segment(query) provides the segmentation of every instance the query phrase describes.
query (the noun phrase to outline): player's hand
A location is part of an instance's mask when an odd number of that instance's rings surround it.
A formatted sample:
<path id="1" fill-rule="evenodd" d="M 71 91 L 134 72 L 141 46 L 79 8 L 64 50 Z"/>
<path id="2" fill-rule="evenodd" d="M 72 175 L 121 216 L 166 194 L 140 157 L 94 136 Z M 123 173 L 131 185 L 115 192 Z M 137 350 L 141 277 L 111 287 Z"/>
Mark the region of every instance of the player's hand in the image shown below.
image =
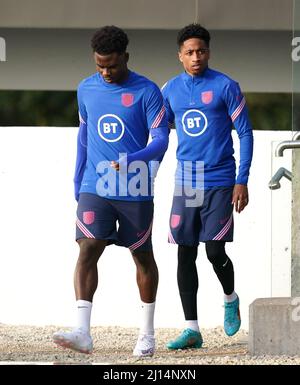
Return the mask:
<path id="1" fill-rule="evenodd" d="M 246 185 L 236 184 L 234 187 L 232 199 L 232 205 L 233 203 L 235 207 L 235 211 L 239 213 L 248 205 L 249 199 L 248 193 L 248 189 Z"/>
<path id="2" fill-rule="evenodd" d="M 114 161 L 111 161 L 110 164 L 110 166 L 116 170 L 117 171 L 119 171 L 120 166 L 118 162 Z"/>

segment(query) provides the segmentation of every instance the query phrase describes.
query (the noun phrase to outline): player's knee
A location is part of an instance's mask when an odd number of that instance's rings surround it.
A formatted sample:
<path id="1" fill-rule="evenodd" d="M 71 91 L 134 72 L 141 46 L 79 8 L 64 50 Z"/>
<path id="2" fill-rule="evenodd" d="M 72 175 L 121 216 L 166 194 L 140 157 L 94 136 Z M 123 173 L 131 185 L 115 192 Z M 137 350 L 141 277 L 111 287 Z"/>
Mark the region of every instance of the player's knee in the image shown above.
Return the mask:
<path id="1" fill-rule="evenodd" d="M 152 250 L 148 251 L 136 251 L 136 250 L 131 252 L 135 262 L 138 268 L 143 270 L 145 272 L 156 267 L 156 263 L 153 255 L 153 251 Z"/>
<path id="2" fill-rule="evenodd" d="M 197 258 L 198 246 L 189 246 L 179 245 L 178 248 L 178 265 L 181 266 L 190 265 L 194 265 Z"/>
<path id="3" fill-rule="evenodd" d="M 100 256 L 102 253 L 105 247 L 105 243 L 103 241 L 92 239 L 79 239 L 78 242 L 80 248 L 79 261 L 84 262 L 90 262 L 97 261 Z"/>
<path id="4" fill-rule="evenodd" d="M 207 256 L 208 260 L 216 267 L 220 267 L 224 265 L 224 264 L 228 258 L 225 251 L 225 242 L 219 241 L 207 241 L 205 244 Z"/>

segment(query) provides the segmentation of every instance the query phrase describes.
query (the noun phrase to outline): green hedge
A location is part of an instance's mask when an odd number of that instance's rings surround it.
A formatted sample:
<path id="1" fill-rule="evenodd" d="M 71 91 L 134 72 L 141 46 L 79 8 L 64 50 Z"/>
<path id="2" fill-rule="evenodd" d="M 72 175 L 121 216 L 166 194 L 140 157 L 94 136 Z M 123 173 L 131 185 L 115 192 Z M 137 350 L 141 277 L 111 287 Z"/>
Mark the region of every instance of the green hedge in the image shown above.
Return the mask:
<path id="1" fill-rule="evenodd" d="M 0 93 L 0 126 L 78 126 L 78 121 L 77 104 L 75 91 L 2 91 Z M 261 130 L 292 130 L 292 104 L 295 103 L 294 114 L 294 123 L 299 126 L 300 106 L 300 95 L 298 94 L 292 98 L 292 94 L 278 93 L 249 93 L 245 94 L 252 124 L 254 129 Z"/>

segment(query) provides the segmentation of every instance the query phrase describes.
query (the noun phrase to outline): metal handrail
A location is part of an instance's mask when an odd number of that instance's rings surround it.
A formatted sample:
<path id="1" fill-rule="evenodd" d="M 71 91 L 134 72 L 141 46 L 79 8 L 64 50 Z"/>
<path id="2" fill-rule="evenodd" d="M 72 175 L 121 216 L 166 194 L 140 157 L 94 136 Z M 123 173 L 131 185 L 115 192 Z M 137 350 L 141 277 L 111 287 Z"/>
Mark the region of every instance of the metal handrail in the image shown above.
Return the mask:
<path id="1" fill-rule="evenodd" d="M 284 177 L 291 181 L 293 176 L 292 173 L 285 168 L 284 167 L 280 167 L 274 175 L 270 181 L 268 185 L 271 190 L 279 189 L 281 187 L 280 183 L 280 179 L 283 177 Z"/>
<path id="2" fill-rule="evenodd" d="M 275 156 L 277 157 L 281 157 L 283 156 L 283 152 L 287 149 L 295 149 L 300 148 L 300 140 L 293 140 L 291 141 L 283 141 L 278 144 L 275 150 Z"/>
<path id="3" fill-rule="evenodd" d="M 293 136 L 292 140 L 295 141 L 300 140 L 300 131 L 297 131 Z"/>

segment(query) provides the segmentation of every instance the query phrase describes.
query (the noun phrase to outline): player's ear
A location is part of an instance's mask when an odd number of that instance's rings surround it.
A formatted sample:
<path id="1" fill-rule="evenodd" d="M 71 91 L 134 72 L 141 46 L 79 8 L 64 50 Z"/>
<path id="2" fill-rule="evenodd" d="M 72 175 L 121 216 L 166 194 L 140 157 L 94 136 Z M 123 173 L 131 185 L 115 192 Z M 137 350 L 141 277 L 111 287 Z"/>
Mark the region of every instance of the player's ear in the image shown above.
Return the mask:
<path id="1" fill-rule="evenodd" d="M 93 52 L 92 55 L 95 62 L 97 63 L 96 58 L 97 60 L 96 56 L 96 52 Z"/>
<path id="2" fill-rule="evenodd" d="M 125 58 L 126 64 L 129 60 L 129 53 L 127 52 L 125 52 Z"/>
<path id="3" fill-rule="evenodd" d="M 178 53 L 178 57 L 180 62 L 183 62 L 181 50 L 179 50 Z"/>

